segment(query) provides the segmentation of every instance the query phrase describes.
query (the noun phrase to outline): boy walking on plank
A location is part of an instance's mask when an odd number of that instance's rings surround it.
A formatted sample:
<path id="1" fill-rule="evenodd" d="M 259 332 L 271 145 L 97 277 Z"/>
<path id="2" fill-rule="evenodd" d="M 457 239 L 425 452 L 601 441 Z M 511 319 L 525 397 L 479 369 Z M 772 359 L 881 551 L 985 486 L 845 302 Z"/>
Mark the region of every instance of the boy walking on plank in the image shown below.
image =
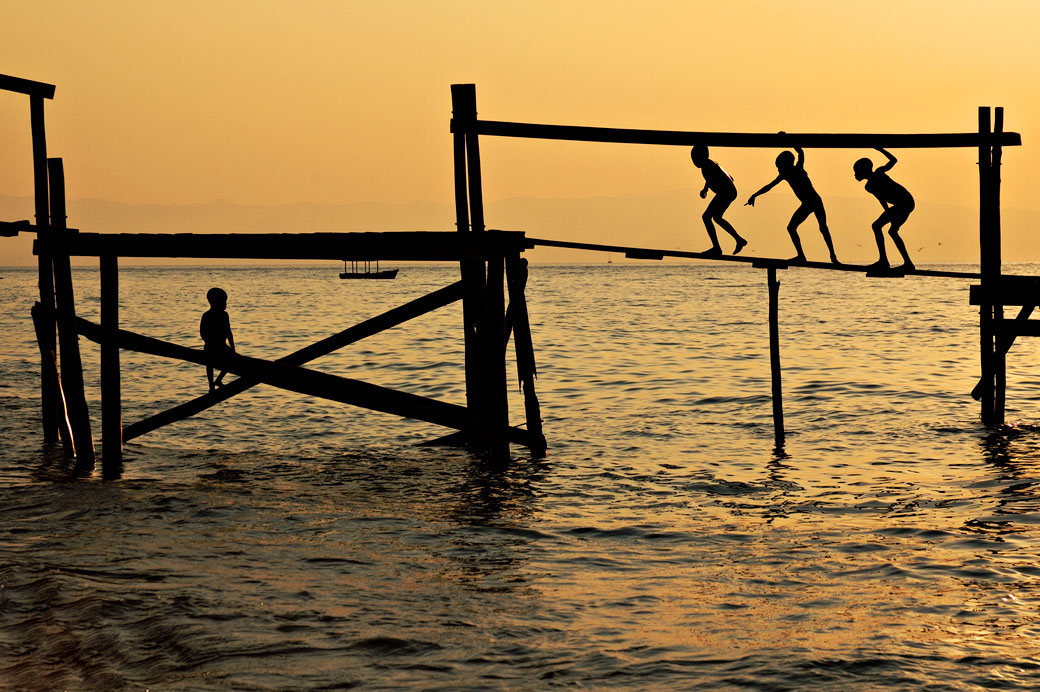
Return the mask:
<path id="1" fill-rule="evenodd" d="M 701 199 L 706 198 L 708 191 L 713 191 L 715 195 L 701 216 L 713 247 L 701 254 L 714 256 L 722 253 L 713 221 L 718 224 L 737 241 L 733 254 L 738 254 L 748 242 L 739 235 L 731 224 L 722 216 L 737 196 L 737 192 L 732 177 L 708 156 L 708 148 L 704 145 L 697 145 L 691 148 L 691 160 L 696 167 L 700 168 L 705 181 L 704 187 L 700 192 Z"/>
<path id="2" fill-rule="evenodd" d="M 795 145 L 794 149 L 798 156 L 797 161 L 791 152 L 785 151 L 778 155 L 775 162 L 778 172 L 777 177 L 757 191 L 748 199 L 746 206 L 754 206 L 755 198 L 767 192 L 782 181 L 787 181 L 801 205 L 793 213 L 787 228 L 797 252 L 792 261 L 807 261 L 796 228 L 812 214 L 816 216 L 820 231 L 827 245 L 832 263 L 840 264 L 836 256 L 833 244 L 826 222 L 826 214 L 821 197 L 814 188 L 804 168 L 804 151 Z"/>

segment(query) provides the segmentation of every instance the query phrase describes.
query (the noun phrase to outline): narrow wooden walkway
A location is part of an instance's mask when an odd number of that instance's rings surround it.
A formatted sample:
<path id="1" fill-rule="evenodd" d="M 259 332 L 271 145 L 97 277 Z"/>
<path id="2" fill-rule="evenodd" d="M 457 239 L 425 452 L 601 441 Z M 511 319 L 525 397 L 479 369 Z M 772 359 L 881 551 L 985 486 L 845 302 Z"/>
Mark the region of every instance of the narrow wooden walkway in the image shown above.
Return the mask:
<path id="1" fill-rule="evenodd" d="M 981 275 L 977 272 L 921 269 L 917 268 L 906 272 L 897 266 L 889 270 L 882 270 L 866 265 L 808 261 L 803 262 L 781 259 L 749 256 L 715 255 L 698 252 L 656 249 L 565 241 L 537 238 L 527 238 L 527 248 L 542 246 L 599 251 L 623 254 L 627 258 L 636 259 L 659 260 L 668 257 L 746 263 L 758 268 L 785 269 L 789 267 L 803 267 L 826 270 L 864 273 L 869 276 L 893 278 L 900 278 L 907 275 L 972 279 L 979 279 Z"/>

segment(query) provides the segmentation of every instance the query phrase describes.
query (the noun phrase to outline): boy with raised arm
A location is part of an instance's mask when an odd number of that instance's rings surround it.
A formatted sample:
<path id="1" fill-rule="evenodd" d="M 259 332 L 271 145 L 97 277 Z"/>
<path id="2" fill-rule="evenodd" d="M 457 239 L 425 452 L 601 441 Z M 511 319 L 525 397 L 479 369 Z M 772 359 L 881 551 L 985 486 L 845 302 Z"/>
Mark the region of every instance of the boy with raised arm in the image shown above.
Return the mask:
<path id="1" fill-rule="evenodd" d="M 890 224 L 889 233 L 903 259 L 903 270 L 914 270 L 914 265 L 910 259 L 904 243 L 897 233 L 915 207 L 915 201 L 906 188 L 892 180 L 887 173 L 898 160 L 883 148 L 876 149 L 888 158 L 888 162 L 874 169 L 870 158 L 861 158 L 854 163 L 853 169 L 856 180 L 866 180 L 865 189 L 877 198 L 884 210 L 872 225 L 879 252 L 879 260 L 872 267 L 886 270 L 889 266 L 882 229 L 885 224 Z"/>
<path id="2" fill-rule="evenodd" d="M 700 195 L 702 199 L 706 198 L 708 191 L 713 191 L 715 195 L 702 215 L 702 219 L 713 247 L 701 254 L 716 256 L 722 254 L 713 220 L 732 236 L 736 243 L 733 255 L 738 254 L 748 242 L 739 235 L 731 224 L 723 218 L 723 214 L 737 197 L 737 193 L 732 177 L 717 163 L 708 157 L 708 148 L 704 145 L 697 145 L 691 148 L 691 159 L 694 165 L 701 170 L 705 183 Z"/>
<path id="3" fill-rule="evenodd" d="M 757 191 L 748 199 L 746 205 L 754 206 L 755 198 L 767 192 L 782 181 L 787 181 L 800 204 L 793 214 L 787 228 L 797 252 L 797 256 L 791 261 L 807 261 L 796 228 L 812 214 L 816 216 L 820 231 L 827 245 L 832 263 L 839 264 L 826 222 L 826 214 L 821 197 L 814 188 L 804 168 L 804 151 L 795 145 L 794 149 L 798 156 L 797 161 L 791 152 L 785 151 L 778 155 L 775 162 L 778 172 L 777 177 Z"/>
<path id="4" fill-rule="evenodd" d="M 211 392 L 220 386 L 226 373 L 224 366 L 229 355 L 235 352 L 234 341 L 228 314 L 226 310 L 228 295 L 222 288 L 213 287 L 207 293 L 207 299 L 211 308 L 205 312 L 200 321 L 200 335 L 204 342 L 204 351 L 207 357 L 206 369 L 209 386 Z M 222 368 L 215 380 L 213 375 L 214 364 Z"/>

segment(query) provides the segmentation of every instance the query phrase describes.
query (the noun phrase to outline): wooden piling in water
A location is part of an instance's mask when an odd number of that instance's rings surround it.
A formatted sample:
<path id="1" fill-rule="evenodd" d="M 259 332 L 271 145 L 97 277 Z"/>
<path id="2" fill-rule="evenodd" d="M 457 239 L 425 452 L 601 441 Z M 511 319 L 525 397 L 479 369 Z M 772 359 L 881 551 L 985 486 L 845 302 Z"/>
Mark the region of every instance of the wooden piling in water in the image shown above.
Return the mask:
<path id="1" fill-rule="evenodd" d="M 85 397 L 82 365 L 76 322 L 74 292 L 69 254 L 65 247 L 66 219 L 65 190 L 63 164 L 60 158 L 48 159 L 48 171 L 50 187 L 50 253 L 54 270 L 54 278 L 61 379 L 76 454 L 76 472 L 89 474 L 93 469 L 96 462 L 88 409 Z"/>
<path id="2" fill-rule="evenodd" d="M 768 267 L 767 272 L 767 278 L 769 299 L 768 304 L 769 340 L 772 409 L 775 440 L 778 445 L 782 444 L 785 438 L 782 389 L 782 373 L 780 359 L 778 316 L 779 281 L 777 279 L 775 267 Z"/>
<path id="3" fill-rule="evenodd" d="M 993 144 L 990 137 L 1003 132 L 1003 111 L 999 109 L 995 119 L 991 119 L 992 113 L 990 107 L 979 107 L 978 112 L 980 143 L 979 148 L 979 181 L 980 285 L 983 298 L 980 302 L 980 356 L 981 386 L 979 390 L 982 422 L 987 425 L 1003 424 L 1006 381 L 1006 358 L 999 350 L 995 341 L 995 325 L 1003 321 L 1003 306 L 1001 302 L 1001 249 L 999 203 L 999 170 L 1000 147 Z"/>
<path id="4" fill-rule="evenodd" d="M 116 478 L 121 476 L 123 436 L 122 432 L 120 356 L 118 343 L 119 295 L 118 258 L 112 255 L 105 255 L 99 258 L 100 275 L 102 343 L 100 364 L 101 376 L 102 436 L 102 475 L 106 478 Z"/>
<path id="5" fill-rule="evenodd" d="M 37 232 L 37 238 L 44 241 L 42 245 L 46 248 L 50 238 L 47 150 L 45 126 L 44 98 L 33 94 L 30 98 L 30 112 L 33 165 L 35 217 Z M 53 318 L 55 306 L 53 268 L 50 251 L 45 251 L 38 255 L 38 284 L 43 322 L 37 332 L 38 339 L 42 337 L 41 352 L 56 352 L 56 326 Z M 65 403 L 62 399 L 56 370 L 51 369 L 45 358 L 41 363 L 41 403 L 42 423 L 45 441 L 54 441 L 60 438 L 59 425 L 67 425 L 67 421 L 61 421 L 65 416 Z"/>
<path id="6" fill-rule="evenodd" d="M 483 260 L 463 259 L 460 263 L 460 274 L 464 289 L 463 308 L 463 327 L 466 393 L 467 405 L 474 411 L 482 405 L 479 388 L 480 375 L 479 371 L 480 353 L 478 330 L 484 308 L 482 302 L 485 280 Z M 470 126 L 476 119 L 475 84 L 453 84 L 451 88 L 452 110 L 452 123 L 458 125 L 453 131 L 454 185 L 457 233 L 471 233 L 469 201 L 469 136 Z M 474 158 L 479 169 L 479 150 Z"/>
<path id="7" fill-rule="evenodd" d="M 535 389 L 536 367 L 526 297 L 526 287 L 528 276 L 528 262 L 516 251 L 506 257 L 506 274 L 509 299 L 506 330 L 511 329 L 514 336 L 514 349 L 516 357 L 517 373 L 524 398 L 526 425 L 532 439 L 531 452 L 535 458 L 545 457 L 546 443 L 542 428 L 540 406 Z"/>
<path id="8" fill-rule="evenodd" d="M 504 355 L 501 348 L 501 337 L 505 328 L 504 252 L 499 231 L 489 231 L 489 252 L 487 260 L 487 285 L 485 305 L 486 309 L 481 332 L 481 342 L 483 359 L 482 368 L 485 408 L 481 413 L 486 442 L 492 457 L 498 461 L 508 458 L 508 442 L 504 434 L 509 424 L 506 374 Z"/>

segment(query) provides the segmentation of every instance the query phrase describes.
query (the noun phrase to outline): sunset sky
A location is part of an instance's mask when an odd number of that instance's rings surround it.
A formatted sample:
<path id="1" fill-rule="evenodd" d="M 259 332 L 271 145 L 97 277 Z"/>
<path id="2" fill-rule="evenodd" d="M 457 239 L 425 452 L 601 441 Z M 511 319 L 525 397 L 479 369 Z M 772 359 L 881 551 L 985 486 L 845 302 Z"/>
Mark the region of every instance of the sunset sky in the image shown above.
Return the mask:
<path id="1" fill-rule="evenodd" d="M 100 199 L 129 204 L 180 205 L 226 200 L 241 205 L 438 203 L 452 209 L 450 83 L 476 83 L 479 115 L 487 119 L 657 129 L 766 132 L 962 132 L 976 130 L 979 105 L 1004 105 L 1007 129 L 1022 133 L 1024 146 L 1006 151 L 1004 161 L 1005 259 L 1040 260 L 1040 244 L 1027 220 L 1040 217 L 1040 88 L 1040 5 L 1034 1 L 903 0 L 857 3 L 816 0 L 713 3 L 675 0 L 511 2 L 182 0 L 178 2 L 36 0 L 4 2 L 0 73 L 57 84 L 56 98 L 46 103 L 50 155 L 64 158 L 69 200 Z M 641 203 L 667 193 L 689 193 L 682 207 L 662 212 L 677 225 L 673 245 L 696 251 L 708 244 L 699 220 L 701 179 L 683 148 L 484 139 L 481 144 L 488 206 L 512 199 L 633 199 L 632 218 L 606 231 L 570 222 L 566 227 L 530 228 L 522 212 L 488 224 L 574 240 L 639 244 Z M 920 209 L 904 231 L 913 250 L 946 237 L 929 209 L 977 206 L 976 152 L 969 150 L 894 150 L 900 161 L 891 175 L 914 193 Z M 808 150 L 806 167 L 836 217 L 832 226 L 839 249 L 866 242 L 863 259 L 870 259 L 870 223 L 880 208 L 843 215 L 843 201 L 868 197 L 852 175 L 851 162 L 870 151 Z M 0 196 L 27 197 L 32 193 L 28 98 L 0 92 Z M 790 191 L 778 187 L 752 209 L 734 205 L 729 218 L 750 230 L 753 254 L 791 251 L 783 228 L 794 206 Z M 741 200 L 774 176 L 775 150 L 711 150 L 737 181 Z M 26 263 L 22 244 L 0 238 L 0 264 Z M 430 219 L 427 228 L 448 230 L 454 218 L 447 214 Z M 802 236 L 817 235 L 810 220 Z"/>

